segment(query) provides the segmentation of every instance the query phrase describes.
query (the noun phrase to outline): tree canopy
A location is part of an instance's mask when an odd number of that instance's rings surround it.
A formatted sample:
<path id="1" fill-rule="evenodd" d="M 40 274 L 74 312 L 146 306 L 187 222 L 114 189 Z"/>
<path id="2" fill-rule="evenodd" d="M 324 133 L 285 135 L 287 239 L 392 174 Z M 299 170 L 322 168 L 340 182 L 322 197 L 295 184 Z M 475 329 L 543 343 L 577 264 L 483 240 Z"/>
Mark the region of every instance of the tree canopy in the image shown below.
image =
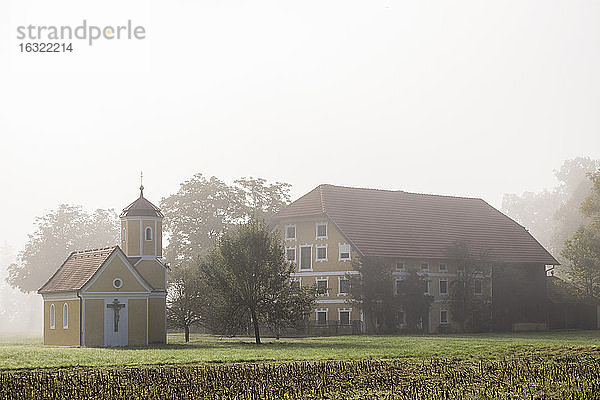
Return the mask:
<path id="1" fill-rule="evenodd" d="M 313 303 L 315 294 L 313 288 L 300 288 L 290 283 L 290 275 L 293 270 L 293 265 L 285 260 L 284 245 L 278 232 L 271 230 L 262 219 L 251 218 L 225 233 L 217 240 L 215 247 L 199 262 L 200 275 L 208 287 L 212 289 L 209 309 L 206 315 L 206 323 L 211 330 L 225 334 L 233 334 L 250 322 L 254 332 L 256 343 L 260 345 L 260 324 L 266 324 L 277 329 L 288 326 L 293 326 L 304 319 L 309 313 Z"/>
<path id="2" fill-rule="evenodd" d="M 36 228 L 34 233 L 30 234 L 24 249 L 18 254 L 16 262 L 9 265 L 7 282 L 12 286 L 17 288 L 24 292 L 35 291 L 41 287 L 60 266 L 70 252 L 78 250 L 113 246 L 119 243 L 119 220 L 117 215 L 112 209 L 108 210 L 99 209 L 92 213 L 88 213 L 79 206 L 62 204 L 57 209 L 49 211 L 35 221 Z"/>
<path id="3" fill-rule="evenodd" d="M 164 215 L 164 231 L 167 236 L 168 244 L 165 250 L 165 259 L 175 268 L 184 265 L 192 265 L 197 257 L 210 248 L 221 235 L 236 224 L 247 220 L 251 217 L 268 218 L 278 211 L 290 201 L 289 191 L 291 186 L 286 183 L 269 183 L 261 178 L 242 178 L 235 181 L 233 185 L 229 185 L 215 177 L 207 178 L 201 174 L 196 174 L 190 179 L 182 183 L 177 193 L 162 199 L 160 207 Z"/>

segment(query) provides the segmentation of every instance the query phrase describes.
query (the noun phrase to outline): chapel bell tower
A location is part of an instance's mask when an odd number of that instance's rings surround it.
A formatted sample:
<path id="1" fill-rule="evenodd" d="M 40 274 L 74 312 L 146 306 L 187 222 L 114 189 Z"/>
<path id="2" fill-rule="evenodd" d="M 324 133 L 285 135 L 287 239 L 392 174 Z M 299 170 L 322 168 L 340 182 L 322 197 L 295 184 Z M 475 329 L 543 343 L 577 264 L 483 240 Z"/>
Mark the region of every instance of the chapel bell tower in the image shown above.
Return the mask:
<path id="1" fill-rule="evenodd" d="M 159 208 L 154 205 L 143 196 L 144 184 L 140 184 L 140 197 L 125 208 L 123 210 L 120 216 L 121 222 L 121 248 L 128 257 L 140 257 L 143 259 L 154 259 L 162 257 L 162 223 L 163 215 Z"/>

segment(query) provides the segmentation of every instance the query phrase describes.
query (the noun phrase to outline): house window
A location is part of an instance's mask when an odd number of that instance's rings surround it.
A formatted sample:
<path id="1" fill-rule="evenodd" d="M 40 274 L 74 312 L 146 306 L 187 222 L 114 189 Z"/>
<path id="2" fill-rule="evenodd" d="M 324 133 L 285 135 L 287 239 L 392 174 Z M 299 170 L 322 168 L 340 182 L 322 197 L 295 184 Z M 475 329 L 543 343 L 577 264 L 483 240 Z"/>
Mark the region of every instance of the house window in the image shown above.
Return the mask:
<path id="1" fill-rule="evenodd" d="M 348 279 L 344 278 L 339 278 L 339 294 L 348 294 L 350 289 L 350 282 Z"/>
<path id="2" fill-rule="evenodd" d="M 394 290 L 395 288 L 395 293 L 397 296 L 400 292 L 402 279 L 396 279 L 395 281 L 395 285 Z"/>
<path id="3" fill-rule="evenodd" d="M 68 314 L 68 304 L 66 303 L 64 303 L 63 308 L 63 329 L 68 329 L 68 319 L 69 321 Z"/>
<path id="4" fill-rule="evenodd" d="M 447 295 L 448 293 L 448 281 L 446 280 L 440 280 L 439 283 L 439 291 L 440 295 Z"/>
<path id="5" fill-rule="evenodd" d="M 145 240 L 148 241 L 152 241 L 152 229 L 149 227 L 148 226 L 145 230 Z"/>
<path id="6" fill-rule="evenodd" d="M 477 295 L 482 295 L 482 280 L 480 279 L 475 279 L 474 282 L 474 294 Z"/>
<path id="7" fill-rule="evenodd" d="M 293 289 L 297 289 L 296 290 L 301 288 L 301 280 L 299 279 L 293 279 L 294 280 L 291 280 L 290 285 Z"/>
<path id="8" fill-rule="evenodd" d="M 288 240 L 296 240 L 296 226 L 294 225 L 287 225 L 285 228 L 285 239 Z"/>
<path id="9" fill-rule="evenodd" d="M 327 261 L 327 245 L 323 246 L 316 246 L 316 257 L 317 261 Z"/>
<path id="10" fill-rule="evenodd" d="M 429 264 L 427 263 L 421 263 L 421 271 L 426 272 L 430 271 L 429 270 Z"/>
<path id="11" fill-rule="evenodd" d="M 51 304 L 50 306 L 49 325 L 50 329 L 55 329 L 55 308 L 54 304 Z"/>
<path id="12" fill-rule="evenodd" d="M 296 262 L 296 248 L 294 247 L 289 247 L 291 248 L 286 248 L 286 260 L 289 262 Z"/>
<path id="13" fill-rule="evenodd" d="M 300 246 L 300 269 L 312 269 L 312 246 Z"/>
<path id="14" fill-rule="evenodd" d="M 328 295 L 328 279 L 318 279 L 317 278 L 316 283 L 317 294 L 322 295 Z"/>
<path id="15" fill-rule="evenodd" d="M 440 310 L 440 324 L 447 324 L 449 323 L 448 316 L 448 311 L 446 310 Z"/>
<path id="16" fill-rule="evenodd" d="M 321 309 L 316 311 L 316 319 L 317 325 L 326 325 L 327 323 L 327 310 L 325 309 Z"/>
<path id="17" fill-rule="evenodd" d="M 327 224 L 325 223 L 317 223 L 316 226 L 316 239 L 326 239 L 327 237 Z"/>
<path id="18" fill-rule="evenodd" d="M 339 247 L 339 261 L 350 260 L 350 245 L 348 244 L 340 244 Z"/>
<path id="19" fill-rule="evenodd" d="M 339 310 L 339 321 L 340 325 L 350 325 L 350 310 Z"/>
<path id="20" fill-rule="evenodd" d="M 398 311 L 397 316 L 397 321 L 399 326 L 405 326 L 406 324 L 406 316 L 405 311 L 401 310 L 402 311 Z"/>
<path id="21" fill-rule="evenodd" d="M 400 263 L 396 263 L 396 270 L 401 271 L 405 271 L 406 269 L 405 265 L 406 264 L 398 262 Z"/>
<path id="22" fill-rule="evenodd" d="M 446 272 L 448 271 L 447 266 L 446 264 L 439 264 L 439 272 Z"/>
<path id="23" fill-rule="evenodd" d="M 424 282 L 425 286 L 425 290 L 424 294 L 430 294 L 430 282 L 429 280 L 425 280 Z"/>

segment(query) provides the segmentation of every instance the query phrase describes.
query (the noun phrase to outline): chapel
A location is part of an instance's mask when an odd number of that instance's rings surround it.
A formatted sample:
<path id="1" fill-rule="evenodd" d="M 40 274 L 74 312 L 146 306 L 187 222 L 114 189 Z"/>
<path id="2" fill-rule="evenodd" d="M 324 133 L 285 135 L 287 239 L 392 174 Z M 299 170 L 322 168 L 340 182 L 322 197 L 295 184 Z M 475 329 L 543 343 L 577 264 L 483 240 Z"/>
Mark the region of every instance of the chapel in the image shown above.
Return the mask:
<path id="1" fill-rule="evenodd" d="M 44 334 L 44 344 L 66 346 L 139 346 L 166 343 L 166 290 L 167 266 L 162 259 L 162 225 L 163 215 L 159 209 L 144 197 L 141 184 L 139 197 L 125 208 L 120 215 L 120 244 L 112 247 L 77 251 L 71 253 L 53 275 L 37 292 L 43 296 Z"/>

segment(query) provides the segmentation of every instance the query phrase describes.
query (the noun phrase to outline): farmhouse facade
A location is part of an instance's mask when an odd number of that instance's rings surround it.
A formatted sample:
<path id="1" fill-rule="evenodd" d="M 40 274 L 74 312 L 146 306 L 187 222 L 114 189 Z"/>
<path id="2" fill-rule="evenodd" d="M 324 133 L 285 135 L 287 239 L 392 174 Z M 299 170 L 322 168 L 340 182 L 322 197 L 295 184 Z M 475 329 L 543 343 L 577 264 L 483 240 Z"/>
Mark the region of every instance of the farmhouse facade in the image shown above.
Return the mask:
<path id="1" fill-rule="evenodd" d="M 556 259 L 537 242 L 525 228 L 480 199 L 325 185 L 320 185 L 279 212 L 275 218 L 276 225 L 284 237 L 287 260 L 296 264 L 292 279 L 300 285 L 315 285 L 319 292 L 316 308 L 310 317 L 313 326 L 334 326 L 356 332 L 357 325 L 363 333 L 368 326 L 374 326 L 378 321 L 366 321 L 362 312 L 350 302 L 349 276 L 357 273 L 355 264 L 360 259 L 374 257 L 382 259 L 390 265 L 396 280 L 401 280 L 413 269 L 426 281 L 424 290 L 434 298 L 427 320 L 422 322 L 425 330 L 431 332 L 459 329 L 451 314 L 449 286 L 464 270 L 464 266 L 449 257 L 448 249 L 457 243 L 466 243 L 473 254 L 486 254 L 487 266 L 475 271 L 474 296 L 490 299 L 494 329 L 507 330 L 530 324 L 544 324 L 546 319 L 546 265 L 557 265 Z M 405 315 L 400 311 L 396 322 L 401 330 L 405 323 Z"/>
<path id="2" fill-rule="evenodd" d="M 167 268 L 162 261 L 162 214 L 159 209 L 143 197 L 143 185 L 138 198 L 121 212 L 121 246 L 72 252 L 51 278 L 37 291 L 43 296 L 44 332 L 44 345 L 81 346 L 135 346 L 166 342 L 166 278 Z"/>

